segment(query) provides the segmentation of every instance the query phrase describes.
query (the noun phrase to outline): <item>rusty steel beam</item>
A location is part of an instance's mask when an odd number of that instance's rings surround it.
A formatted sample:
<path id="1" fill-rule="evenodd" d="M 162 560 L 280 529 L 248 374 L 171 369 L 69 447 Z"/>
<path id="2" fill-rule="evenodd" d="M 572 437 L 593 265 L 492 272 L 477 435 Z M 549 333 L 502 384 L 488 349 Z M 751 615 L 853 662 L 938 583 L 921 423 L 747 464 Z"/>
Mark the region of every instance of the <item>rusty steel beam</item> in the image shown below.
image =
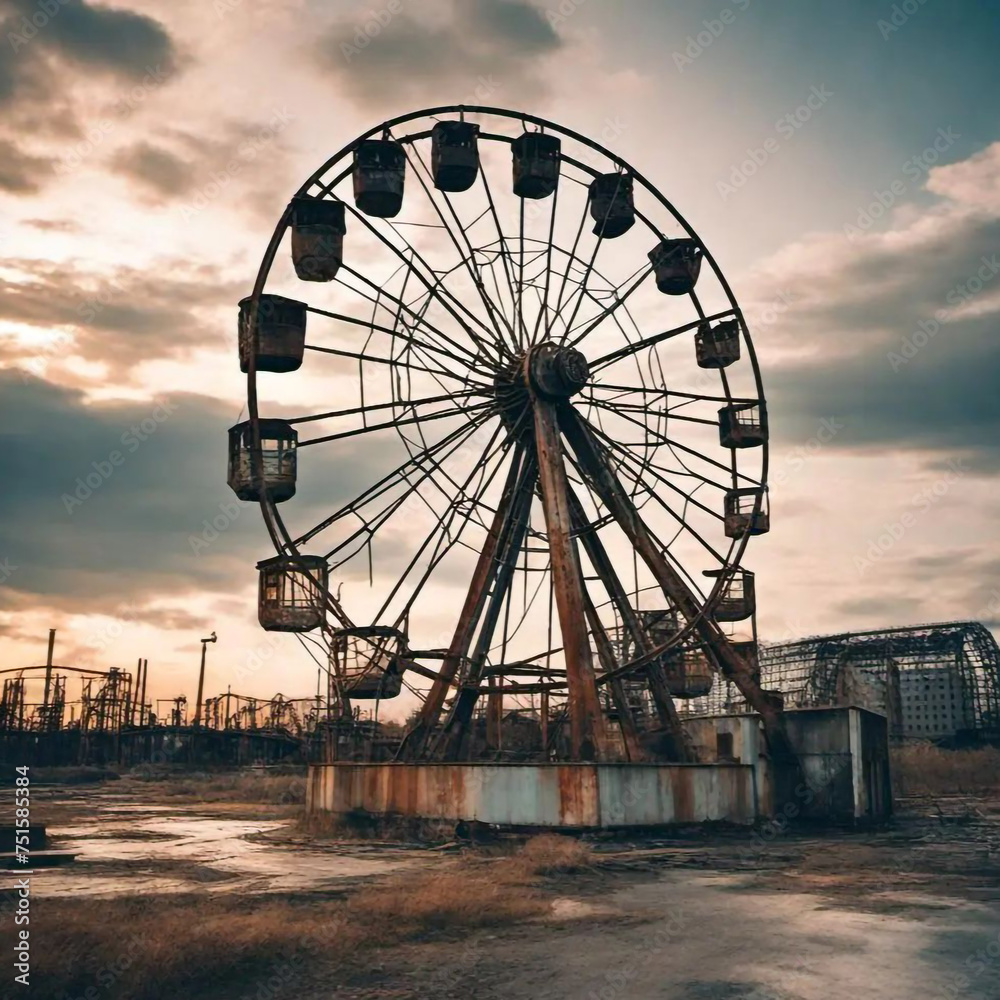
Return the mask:
<path id="1" fill-rule="evenodd" d="M 688 623 L 694 622 L 696 631 L 713 663 L 724 676 L 732 680 L 762 720 L 771 753 L 775 760 L 795 769 L 797 778 L 800 773 L 800 765 L 790 741 L 782 712 L 767 697 L 752 676 L 747 663 L 732 648 L 726 636 L 710 616 L 702 614 L 696 597 L 649 535 L 641 518 L 631 502 L 626 491 L 607 462 L 577 413 L 568 407 L 559 412 L 561 429 L 593 487 L 653 574 L 665 595 L 677 608 Z"/>
<path id="2" fill-rule="evenodd" d="M 619 677 L 609 682 L 612 697 L 617 713 L 627 760 L 631 762 L 646 760 L 647 756 L 640 745 L 637 728 L 629 706 L 623 682 Z M 612 645 L 592 599 L 585 592 L 586 613 L 600 663 L 605 671 L 612 670 L 616 663 Z"/>
<path id="3" fill-rule="evenodd" d="M 641 625 L 602 541 L 595 531 L 588 530 L 585 510 L 571 486 L 568 495 L 574 529 L 582 542 L 590 560 L 637 647 L 643 654 L 651 650 L 650 642 Z M 670 742 L 667 757 L 684 762 L 696 761 L 696 753 L 692 741 L 679 716 L 660 664 L 653 661 L 641 670 L 649 685 L 658 717 Z M 614 684 L 620 681 L 621 674 L 615 671 L 615 663 L 609 666 L 603 663 L 606 674 L 613 674 L 607 683 Z"/>
<path id="4" fill-rule="evenodd" d="M 568 487 L 556 405 L 533 393 L 536 447 L 554 590 L 563 643 L 569 689 L 571 752 L 574 760 L 602 760 L 606 754 L 604 719 L 599 700 L 586 621 L 582 574 L 578 553 L 571 535 L 572 528 L 568 498 Z"/>
<path id="5" fill-rule="evenodd" d="M 514 452 L 505 487 L 479 557 L 452 640 L 437 676 L 412 728 L 405 736 L 396 754 L 396 759 L 414 759 L 422 754 L 430 736 L 438 724 L 445 700 L 460 667 L 466 660 L 476 626 L 480 618 L 497 564 L 496 555 L 502 533 L 507 520 L 520 467 L 519 457 L 522 451 L 518 446 Z"/>
<path id="6" fill-rule="evenodd" d="M 494 633 L 515 572 L 517 557 L 524 543 L 529 528 L 531 506 L 538 477 L 538 469 L 534 454 L 518 447 L 515 460 L 517 475 L 506 519 L 500 534 L 495 555 L 496 573 L 488 595 L 475 648 L 469 660 L 468 671 L 454 704 L 451 716 L 444 727 L 443 740 L 443 753 L 446 759 L 455 760 L 462 756 L 466 745 L 476 702 L 479 696 L 483 673 Z"/>

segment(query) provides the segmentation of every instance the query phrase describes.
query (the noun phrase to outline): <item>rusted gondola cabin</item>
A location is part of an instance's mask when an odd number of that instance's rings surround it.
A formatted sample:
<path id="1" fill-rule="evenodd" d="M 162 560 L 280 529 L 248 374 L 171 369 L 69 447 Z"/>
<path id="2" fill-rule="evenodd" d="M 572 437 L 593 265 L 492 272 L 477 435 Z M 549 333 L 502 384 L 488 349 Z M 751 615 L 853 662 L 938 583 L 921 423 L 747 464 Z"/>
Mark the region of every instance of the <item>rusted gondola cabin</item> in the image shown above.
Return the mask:
<path id="1" fill-rule="evenodd" d="M 561 159 L 561 140 L 556 136 L 540 132 L 525 132 L 512 142 L 513 168 L 513 191 L 517 197 L 533 200 L 549 197 L 556 189 L 560 173 Z"/>
<path id="2" fill-rule="evenodd" d="M 687 699 L 706 696 L 712 688 L 714 677 L 706 656 L 699 650 L 672 648 L 662 655 L 659 662 L 663 670 L 669 692 L 674 697 Z M 680 629 L 677 613 L 673 608 L 637 612 L 640 622 L 652 646 L 659 646 L 673 638 Z"/>
<path id="3" fill-rule="evenodd" d="M 700 324 L 694 337 L 697 365 L 705 369 L 717 369 L 726 368 L 740 359 L 741 353 L 741 339 L 739 322 L 734 319 L 721 321 L 714 328 L 707 320 Z"/>
<path id="4" fill-rule="evenodd" d="M 753 572 L 742 568 L 737 568 L 724 584 L 714 607 L 713 615 L 716 620 L 722 622 L 733 622 L 745 620 L 755 614 L 755 580 Z M 727 570 L 705 570 L 703 576 L 716 579 L 728 572 Z"/>
<path id="5" fill-rule="evenodd" d="M 702 252 L 695 240 L 688 238 L 678 238 L 664 240 L 647 255 L 652 265 L 658 290 L 665 294 L 677 296 L 690 293 L 696 285 L 701 270 Z"/>
<path id="6" fill-rule="evenodd" d="M 297 277 L 303 281 L 328 282 L 334 279 L 343 261 L 343 246 L 346 233 L 345 206 L 343 202 L 300 195 L 292 200 L 291 206 L 292 260 Z"/>
<path id="7" fill-rule="evenodd" d="M 633 178 L 627 173 L 610 173 L 596 176 L 589 187 L 589 202 L 591 215 L 595 222 L 593 233 L 606 239 L 619 237 L 631 229 L 635 222 L 635 213 L 633 197 Z"/>
<path id="8" fill-rule="evenodd" d="M 407 645 L 405 635 L 397 629 L 387 626 L 368 626 L 336 630 L 332 646 L 332 659 L 334 672 L 346 696 L 352 699 L 380 699 L 397 697 L 401 692 L 405 665 L 402 655 Z"/>
<path id="9" fill-rule="evenodd" d="M 297 431 L 286 421 L 275 419 L 261 419 L 259 423 L 261 439 L 261 468 L 264 485 L 271 500 L 276 503 L 283 502 L 294 496 L 296 489 L 296 452 L 298 440 Z M 262 500 L 262 491 L 255 479 L 251 460 L 252 448 L 252 428 L 249 420 L 229 428 L 228 484 L 241 501 L 258 501 Z"/>
<path id="10" fill-rule="evenodd" d="M 324 620 L 325 597 L 328 585 L 328 567 L 324 557 L 304 555 L 296 557 L 282 555 L 261 561 L 257 566 L 259 572 L 258 619 L 261 626 L 268 631 L 303 633 L 320 628 Z"/>
<path id="11" fill-rule="evenodd" d="M 255 358 L 255 371 L 285 373 L 297 370 L 303 361 L 308 307 L 306 303 L 272 294 L 261 294 L 256 309 L 256 336 L 251 323 L 252 309 L 252 297 L 247 297 L 239 302 L 238 337 L 240 368 L 243 373 L 247 372 L 252 351 Z"/>
<path id="12" fill-rule="evenodd" d="M 768 439 L 766 409 L 761 402 L 732 404 L 719 410 L 719 418 L 720 444 L 726 448 L 749 448 L 762 446 Z"/>
<path id="13" fill-rule="evenodd" d="M 402 145 L 390 139 L 367 139 L 359 143 L 354 152 L 353 173 L 353 189 L 356 206 L 363 214 L 381 218 L 391 218 L 397 215 L 402 207 L 404 191 L 406 156 Z"/>
<path id="14" fill-rule="evenodd" d="M 725 494 L 724 505 L 724 523 L 725 535 L 730 538 L 741 538 L 745 535 L 759 535 L 769 532 L 769 513 L 767 492 L 765 488 L 752 487 L 730 490 Z"/>
<path id="15" fill-rule="evenodd" d="M 479 125 L 463 121 L 439 121 L 433 126 L 431 134 L 431 160 L 432 174 L 435 187 L 447 193 L 459 193 L 470 189 L 477 178 L 480 164 L 478 146 Z"/>

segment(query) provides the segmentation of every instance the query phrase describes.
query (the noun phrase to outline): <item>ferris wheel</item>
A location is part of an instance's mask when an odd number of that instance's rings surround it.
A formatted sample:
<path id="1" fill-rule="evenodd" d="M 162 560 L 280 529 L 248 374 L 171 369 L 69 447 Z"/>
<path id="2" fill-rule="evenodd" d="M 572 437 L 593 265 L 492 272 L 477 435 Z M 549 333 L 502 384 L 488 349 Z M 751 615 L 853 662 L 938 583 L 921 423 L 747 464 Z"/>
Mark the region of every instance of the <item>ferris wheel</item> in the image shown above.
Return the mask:
<path id="1" fill-rule="evenodd" d="M 701 239 L 659 191 L 619 156 L 577 133 L 527 113 L 456 105 L 414 112 L 377 125 L 345 146 L 302 185 L 277 224 L 250 295 L 239 304 L 239 353 L 248 381 L 248 419 L 229 432 L 229 483 L 242 500 L 259 501 L 277 555 L 260 563 L 259 618 L 264 629 L 308 634 L 329 658 L 330 700 L 340 714 L 413 691 L 419 708 L 399 754 L 455 758 L 477 753 L 474 724 L 481 697 L 500 715 L 505 705 L 541 705 L 545 744 L 575 760 L 690 756 L 675 704 L 726 684 L 761 714 L 770 736 L 782 740 L 781 712 L 760 690 L 756 669 L 754 575 L 740 564 L 750 537 L 767 532 L 767 412 L 757 360 L 743 315 L 724 276 Z"/>

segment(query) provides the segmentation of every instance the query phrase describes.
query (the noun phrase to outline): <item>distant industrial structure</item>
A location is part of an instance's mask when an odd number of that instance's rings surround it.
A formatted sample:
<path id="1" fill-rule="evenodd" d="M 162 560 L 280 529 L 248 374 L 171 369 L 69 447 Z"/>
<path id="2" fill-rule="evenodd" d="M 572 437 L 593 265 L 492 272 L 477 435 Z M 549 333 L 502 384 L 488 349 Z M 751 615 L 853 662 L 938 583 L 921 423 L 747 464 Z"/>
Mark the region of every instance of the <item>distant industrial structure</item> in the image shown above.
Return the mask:
<path id="1" fill-rule="evenodd" d="M 887 715 L 892 740 L 919 739 L 956 744 L 1000 740 L 1000 648 L 991 632 L 979 622 L 961 621 L 804 638 L 790 643 L 760 646 L 761 685 L 781 695 L 785 707 L 821 707 L 852 704 Z M 686 715 L 738 710 L 743 703 L 731 684 L 717 684 L 708 695 L 685 704 Z"/>

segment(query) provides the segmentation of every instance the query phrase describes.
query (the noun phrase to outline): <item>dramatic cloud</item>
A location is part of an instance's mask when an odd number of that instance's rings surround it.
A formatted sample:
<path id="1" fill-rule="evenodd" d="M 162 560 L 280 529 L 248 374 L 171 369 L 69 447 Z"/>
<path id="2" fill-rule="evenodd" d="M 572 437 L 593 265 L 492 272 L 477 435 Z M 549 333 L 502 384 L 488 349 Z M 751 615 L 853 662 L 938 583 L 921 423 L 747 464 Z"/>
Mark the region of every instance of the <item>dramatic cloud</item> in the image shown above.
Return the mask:
<path id="1" fill-rule="evenodd" d="M 185 193 L 196 183 L 197 175 L 192 166 L 170 151 L 155 147 L 146 142 L 141 142 L 121 150 L 112 158 L 110 166 L 113 171 L 136 180 L 163 196 L 173 196 Z"/>
<path id="2" fill-rule="evenodd" d="M 8 41 L 0 66 L 0 80 L 16 79 L 15 65 L 25 62 L 27 52 L 36 53 L 40 50 L 57 56 L 70 65 L 127 79 L 138 79 L 156 66 L 169 73 L 178 57 L 171 38 L 161 24 L 152 18 L 129 10 L 87 3 L 83 0 L 61 0 L 50 15 L 43 11 L 37 0 L 6 0 L 5 6 L 9 12 L 2 24 L 3 32 Z"/>
<path id="3" fill-rule="evenodd" d="M 234 337 L 232 325 L 220 329 L 217 309 L 233 305 L 244 291 L 241 284 L 225 280 L 216 269 L 168 258 L 145 270 L 123 267 L 111 276 L 92 272 L 85 263 L 53 264 L 40 260 L 6 260 L 0 282 L 0 320 L 37 328 L 45 334 L 56 328 L 72 338 L 71 346 L 59 349 L 78 354 L 86 361 L 105 364 L 116 379 L 126 375 L 135 365 L 157 358 L 181 356 L 194 349 L 212 345 L 227 346 L 226 335 Z M 37 367 L 29 362 L 45 350 L 26 342 L 17 347 L 8 341 L 4 352 L 11 361 L 22 360 L 32 372 Z"/>
<path id="4" fill-rule="evenodd" d="M 935 453 L 935 461 L 965 456 L 974 468 L 1000 471 L 1000 398 L 994 390 L 1000 378 L 1000 198 L 998 194 L 1000 147 L 1000 142 L 965 162 L 932 170 L 926 186 L 943 200 L 918 214 L 902 208 L 882 232 L 866 227 L 862 212 L 842 232 L 815 236 L 789 247 L 760 268 L 752 285 L 764 303 L 780 289 L 792 289 L 790 304 L 778 323 L 760 337 L 773 423 L 791 437 L 810 432 L 823 417 L 838 416 L 845 425 L 830 444 L 833 448 L 894 447 Z"/>
<path id="5" fill-rule="evenodd" d="M 83 0 L 59 0 L 50 14 L 34 0 L 1 0 L 0 5 L 0 32 L 6 42 L 0 48 L 0 190 L 19 195 L 34 195 L 56 176 L 52 169 L 69 139 L 77 139 L 85 133 L 85 118 L 91 111 L 76 94 L 79 89 L 91 93 L 93 81 L 110 81 L 120 90 L 143 81 L 160 83 L 176 71 L 182 61 L 170 35 L 157 20 L 132 11 L 87 3 Z M 45 144 L 54 139 L 60 140 L 57 149 Z"/>
<path id="6" fill-rule="evenodd" d="M 33 156 L 23 151 L 13 142 L 7 139 L 0 138 L 0 190 L 14 194 L 36 194 L 52 175 L 53 160 L 49 158 Z"/>
<path id="7" fill-rule="evenodd" d="M 205 593 L 231 595 L 253 587 L 257 560 L 273 553 L 257 505 L 238 502 L 226 484 L 226 431 L 237 419 L 231 404 L 186 392 L 143 401 L 86 404 L 80 393 L 13 372 L 0 372 L 0 465 L 4 470 L 4 489 L 0 493 L 0 560 L 11 572 L 1 568 L 0 606 L 10 608 L 49 602 L 72 612 L 114 614 L 121 605 L 140 609 L 149 603 Z M 335 465 L 323 465 L 319 455 L 305 466 L 303 486 L 295 500 L 297 517 L 313 524 L 378 479 L 384 462 L 368 448 L 342 449 Z"/>
<path id="8" fill-rule="evenodd" d="M 282 199 L 294 185 L 288 174 L 292 155 L 287 130 L 299 118 L 286 108 L 276 108 L 268 118 L 259 120 L 229 120 L 215 123 L 212 137 L 204 137 L 179 129 L 161 129 L 155 142 L 143 140 L 119 149 L 110 160 L 111 171 L 133 182 L 142 195 L 157 203 L 175 203 L 184 222 L 210 205 L 234 207 L 247 214 L 272 220 L 283 205 Z"/>
<path id="9" fill-rule="evenodd" d="M 563 43 L 541 10 L 522 0 L 451 0 L 428 10 L 425 4 L 411 14 L 403 5 L 382 24 L 365 10 L 338 20 L 322 35 L 315 50 L 321 67 L 333 75 L 354 101 L 364 107 L 439 99 L 445 93 L 450 101 L 478 99 L 486 104 L 493 90 L 502 88 L 505 93 L 538 94 L 544 89 L 537 62 L 558 50 Z"/>

